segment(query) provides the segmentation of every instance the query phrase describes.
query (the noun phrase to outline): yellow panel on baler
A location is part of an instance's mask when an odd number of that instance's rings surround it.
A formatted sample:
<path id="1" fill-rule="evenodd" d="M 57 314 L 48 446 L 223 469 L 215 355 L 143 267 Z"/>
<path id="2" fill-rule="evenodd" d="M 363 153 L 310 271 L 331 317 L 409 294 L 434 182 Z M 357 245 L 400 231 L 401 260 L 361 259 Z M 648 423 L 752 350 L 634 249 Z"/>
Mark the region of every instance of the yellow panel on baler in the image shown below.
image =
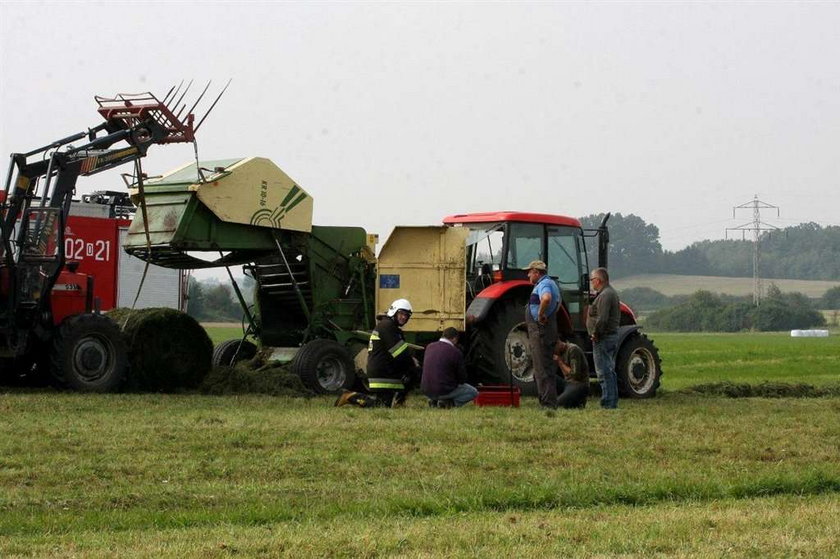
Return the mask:
<path id="1" fill-rule="evenodd" d="M 211 210 L 221 221 L 289 230 L 311 232 L 312 224 L 313 199 L 299 186 L 268 158 L 251 157 L 237 162 L 221 171 L 207 177 L 207 182 L 193 185 L 191 189 L 196 190 L 199 200 Z"/>
<path id="2" fill-rule="evenodd" d="M 463 330 L 465 326 L 464 321 L 466 276 L 465 271 L 466 239 L 470 231 L 466 228 L 439 226 L 414 227 L 400 226 L 395 228 L 382 248 L 378 260 L 376 300 L 377 312 L 384 312 L 393 300 L 404 297 L 411 302 L 414 312 L 404 331 L 440 331 L 450 326 Z"/>

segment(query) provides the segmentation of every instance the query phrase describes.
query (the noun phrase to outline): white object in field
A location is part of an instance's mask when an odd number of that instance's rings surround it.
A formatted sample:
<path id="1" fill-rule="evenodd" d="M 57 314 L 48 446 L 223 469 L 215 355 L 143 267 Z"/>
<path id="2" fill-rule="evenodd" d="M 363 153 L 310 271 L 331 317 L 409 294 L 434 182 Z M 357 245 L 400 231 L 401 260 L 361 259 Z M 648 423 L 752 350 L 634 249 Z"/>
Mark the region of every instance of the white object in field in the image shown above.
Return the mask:
<path id="1" fill-rule="evenodd" d="M 829 337 L 829 331 L 821 329 L 819 330 L 791 330 L 791 337 Z"/>

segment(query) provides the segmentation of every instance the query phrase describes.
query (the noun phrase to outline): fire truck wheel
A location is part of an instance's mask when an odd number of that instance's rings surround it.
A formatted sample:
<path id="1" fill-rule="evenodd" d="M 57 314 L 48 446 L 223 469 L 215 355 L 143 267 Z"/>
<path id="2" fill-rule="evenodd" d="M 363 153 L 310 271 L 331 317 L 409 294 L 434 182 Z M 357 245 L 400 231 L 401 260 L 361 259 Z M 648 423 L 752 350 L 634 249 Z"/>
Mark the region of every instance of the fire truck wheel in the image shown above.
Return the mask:
<path id="1" fill-rule="evenodd" d="M 354 363 L 345 347 L 336 341 L 327 339 L 314 339 L 304 345 L 297 353 L 291 363 L 291 371 L 299 376 L 305 386 L 318 394 L 335 393 L 352 387 L 356 380 Z"/>
<path id="2" fill-rule="evenodd" d="M 231 339 L 223 342 L 216 346 L 213 352 L 211 362 L 212 366 L 233 366 L 242 361 L 250 360 L 256 355 L 257 349 L 256 345 L 247 340 L 235 339 Z"/>
<path id="3" fill-rule="evenodd" d="M 125 341 L 117 325 L 110 319 L 102 315 L 92 314 L 80 314 L 65 319 L 58 329 L 54 337 L 51 358 L 53 376 L 60 384 L 76 390 L 90 392 L 110 392 L 118 389 L 126 377 L 129 365 Z"/>
<path id="4" fill-rule="evenodd" d="M 536 387 L 534 379 L 527 331 L 524 320 L 525 300 L 508 299 L 496 302 L 490 316 L 478 327 L 476 335 L 477 354 L 482 372 L 491 378 L 493 382 L 508 384 L 512 381 L 526 395 L 536 395 Z"/>
<path id="5" fill-rule="evenodd" d="M 634 334 L 625 340 L 619 349 L 616 360 L 616 368 L 619 392 L 622 397 L 638 399 L 654 397 L 660 384 L 661 370 L 661 361 L 657 349 L 651 341 L 643 334 Z"/>

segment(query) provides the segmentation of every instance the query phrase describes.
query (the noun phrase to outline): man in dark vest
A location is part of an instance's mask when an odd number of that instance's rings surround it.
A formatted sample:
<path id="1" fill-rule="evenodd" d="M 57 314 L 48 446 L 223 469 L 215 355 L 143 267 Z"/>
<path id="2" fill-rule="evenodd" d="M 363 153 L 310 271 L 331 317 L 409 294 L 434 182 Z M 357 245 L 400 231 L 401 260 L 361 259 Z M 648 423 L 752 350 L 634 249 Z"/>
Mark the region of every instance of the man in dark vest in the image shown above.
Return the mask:
<path id="1" fill-rule="evenodd" d="M 457 346 L 459 334 L 455 328 L 449 327 L 444 330 L 440 340 L 427 345 L 425 350 L 421 383 L 421 389 L 430 401 L 430 406 L 437 407 L 460 407 L 475 399 L 478 394 L 478 390 L 466 382 L 467 378 L 464 355 Z"/>

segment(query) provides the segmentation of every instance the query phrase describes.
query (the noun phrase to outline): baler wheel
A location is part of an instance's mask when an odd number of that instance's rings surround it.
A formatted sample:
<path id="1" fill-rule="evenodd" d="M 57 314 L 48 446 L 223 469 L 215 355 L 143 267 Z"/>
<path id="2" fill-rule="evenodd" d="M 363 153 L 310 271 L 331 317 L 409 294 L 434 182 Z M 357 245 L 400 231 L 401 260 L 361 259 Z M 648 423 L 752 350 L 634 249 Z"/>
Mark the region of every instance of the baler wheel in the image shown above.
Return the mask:
<path id="1" fill-rule="evenodd" d="M 214 349 L 211 362 L 213 366 L 233 366 L 242 361 L 246 361 L 251 359 L 256 355 L 257 349 L 256 345 L 247 340 L 237 339 L 231 339 L 220 343 Z"/>
<path id="2" fill-rule="evenodd" d="M 51 355 L 52 373 L 58 384 L 80 391 L 91 392 L 112 392 L 120 388 L 128 372 L 129 364 L 126 344 L 117 324 L 105 316 L 96 314 L 79 314 L 65 319 L 57 330 L 53 340 Z"/>
<path id="3" fill-rule="evenodd" d="M 318 394 L 337 393 L 344 389 L 350 389 L 355 383 L 356 379 L 354 362 L 345 346 L 333 340 L 327 339 L 313 339 L 302 346 L 291 362 L 291 371 L 299 376 L 305 386 Z"/>

